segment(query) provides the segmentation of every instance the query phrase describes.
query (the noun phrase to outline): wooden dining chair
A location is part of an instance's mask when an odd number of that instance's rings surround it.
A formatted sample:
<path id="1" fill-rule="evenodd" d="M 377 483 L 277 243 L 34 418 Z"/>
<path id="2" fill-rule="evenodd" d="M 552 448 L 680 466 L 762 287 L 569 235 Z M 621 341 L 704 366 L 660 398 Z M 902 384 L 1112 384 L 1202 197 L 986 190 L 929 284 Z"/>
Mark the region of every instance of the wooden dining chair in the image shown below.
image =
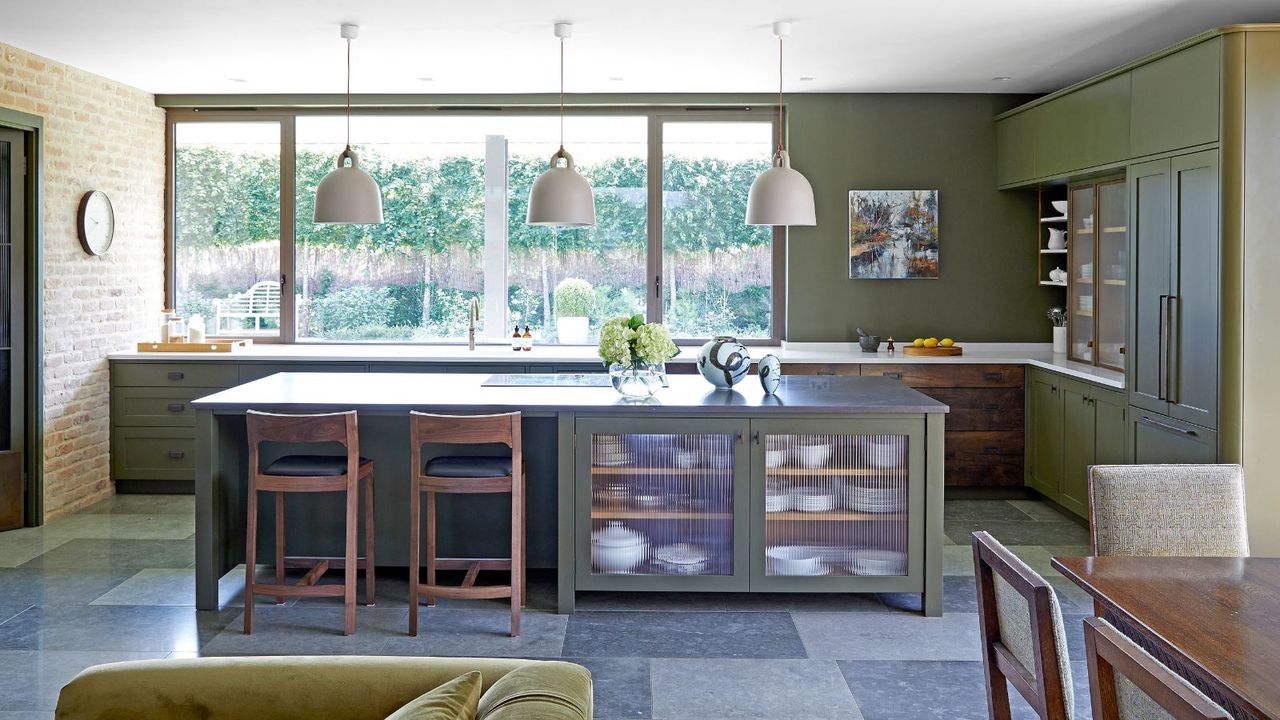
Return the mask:
<path id="1" fill-rule="evenodd" d="M 252 633 L 255 595 L 274 595 L 279 604 L 287 597 L 313 597 L 340 596 L 344 598 L 344 635 L 351 635 L 355 629 L 355 603 L 358 568 L 364 568 L 367 606 L 375 603 L 374 510 L 373 461 L 359 456 L 356 411 L 306 415 L 265 413 L 251 410 L 246 413 L 248 444 L 248 477 L 244 633 Z M 285 495 L 299 493 L 340 492 L 345 494 L 345 548 L 342 557 L 287 556 L 285 548 Z M 260 492 L 275 492 L 275 584 L 261 583 L 256 578 L 258 504 Z M 299 444 L 339 443 L 346 453 L 341 455 L 292 454 L 281 457 L 262 467 L 259 447 L 267 442 Z M 357 530 L 361 484 L 365 495 L 365 558 L 357 555 Z M 344 570 L 343 583 L 321 585 L 318 581 L 331 568 Z M 285 584 L 286 567 L 309 567 L 308 571 L 293 585 Z"/>
<path id="2" fill-rule="evenodd" d="M 990 720 L 1011 720 L 1008 684 L 1017 690 L 1042 720 L 1069 720 L 1074 717 L 1074 702 L 1068 652 L 1060 607 L 1055 593 L 1047 581 L 986 532 L 976 532 L 972 535 L 981 639 Z"/>
<path id="3" fill-rule="evenodd" d="M 439 597 L 458 599 L 491 599 L 509 597 L 511 606 L 511 637 L 519 636 L 521 607 L 525 598 L 525 470 L 522 455 L 521 416 L 519 412 L 492 415 L 460 416 L 410 412 L 411 458 L 409 635 L 417 636 L 420 595 L 425 597 L 429 606 Z M 437 494 L 503 494 L 511 495 L 510 558 L 437 558 Z M 455 455 L 434 457 L 424 463 L 421 450 L 425 444 L 460 445 L 499 444 L 508 446 L 510 454 L 505 456 L 475 455 Z M 510 570 L 510 584 L 502 586 L 476 586 L 475 582 L 480 570 Z M 426 583 L 420 582 L 421 558 L 422 498 L 426 496 Z M 466 570 L 461 586 L 442 585 L 437 582 L 437 570 Z M 476 527 L 473 520 L 460 519 L 471 533 L 490 532 L 495 528 Z"/>
<path id="4" fill-rule="evenodd" d="M 1094 720 L 1144 720 L 1166 718 L 1173 720 L 1229 720 L 1231 715 L 1184 679 L 1176 674 L 1105 620 L 1092 617 L 1085 619 L 1084 635 L 1087 657 Z"/>
<path id="5" fill-rule="evenodd" d="M 1091 555 L 1214 557 L 1243 557 L 1249 555 L 1242 466 L 1222 464 L 1218 465 L 1097 465 L 1089 468 L 1089 502 Z"/>

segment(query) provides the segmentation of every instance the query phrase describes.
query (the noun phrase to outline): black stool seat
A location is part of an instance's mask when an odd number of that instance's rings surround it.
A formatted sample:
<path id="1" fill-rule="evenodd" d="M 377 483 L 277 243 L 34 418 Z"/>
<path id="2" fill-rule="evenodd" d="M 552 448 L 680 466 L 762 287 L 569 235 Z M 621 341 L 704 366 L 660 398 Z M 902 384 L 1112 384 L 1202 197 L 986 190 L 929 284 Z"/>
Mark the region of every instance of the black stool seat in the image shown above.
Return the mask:
<path id="1" fill-rule="evenodd" d="M 428 476 L 456 478 L 495 478 L 512 476 L 512 458 L 508 456 L 440 456 L 430 460 L 425 464 L 424 474 Z"/>
<path id="2" fill-rule="evenodd" d="M 297 477 L 316 476 L 336 476 L 343 475 L 347 470 L 347 456 L 311 455 L 288 455 L 277 459 L 266 466 L 262 474 L 269 475 Z M 372 463 L 371 459 L 362 457 L 358 459 L 361 466 L 365 466 Z"/>

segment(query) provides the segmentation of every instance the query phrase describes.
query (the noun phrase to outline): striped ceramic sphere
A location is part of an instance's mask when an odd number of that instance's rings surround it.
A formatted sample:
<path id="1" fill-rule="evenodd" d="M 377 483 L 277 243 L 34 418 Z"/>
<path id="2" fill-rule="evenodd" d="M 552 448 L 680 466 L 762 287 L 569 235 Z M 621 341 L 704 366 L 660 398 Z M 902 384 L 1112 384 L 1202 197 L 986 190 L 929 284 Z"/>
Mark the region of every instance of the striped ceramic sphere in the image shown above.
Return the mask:
<path id="1" fill-rule="evenodd" d="M 762 387 L 765 393 L 770 394 L 774 394 L 780 385 L 781 375 L 781 364 L 777 357 L 771 354 L 765 354 L 757 363 L 759 376 Z"/>
<path id="2" fill-rule="evenodd" d="M 748 349 L 731 336 L 719 336 L 702 346 L 698 355 L 697 364 L 699 371 L 710 383 L 718 388 L 727 389 L 738 383 L 749 371 L 752 364 Z"/>

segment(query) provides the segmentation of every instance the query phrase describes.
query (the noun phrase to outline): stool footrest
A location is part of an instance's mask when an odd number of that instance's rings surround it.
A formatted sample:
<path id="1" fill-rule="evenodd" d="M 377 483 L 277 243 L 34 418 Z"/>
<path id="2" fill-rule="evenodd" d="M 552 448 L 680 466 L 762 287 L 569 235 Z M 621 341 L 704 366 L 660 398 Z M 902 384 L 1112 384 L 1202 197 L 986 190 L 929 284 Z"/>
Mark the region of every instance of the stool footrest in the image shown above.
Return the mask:
<path id="1" fill-rule="evenodd" d="M 289 584 L 280 585 L 276 584 L 254 583 L 254 595 L 279 596 L 317 597 L 343 596 L 345 592 L 345 586 L 340 584 L 310 585 L 305 586 Z"/>
<path id="2" fill-rule="evenodd" d="M 296 584 L 299 587 L 315 585 L 320 578 L 329 570 L 329 562 L 326 560 L 321 560 L 306 573 Z"/>
<path id="3" fill-rule="evenodd" d="M 511 570 L 511 562 L 510 558 L 436 558 L 435 563 L 436 570 L 469 570 L 474 566 L 478 566 L 479 570 Z"/>
<path id="4" fill-rule="evenodd" d="M 421 584 L 419 588 L 419 596 L 426 596 L 434 598 L 443 598 L 468 600 L 509 598 L 512 594 L 512 586 L 481 586 L 465 587 Z"/>
<path id="5" fill-rule="evenodd" d="M 284 559 L 284 564 L 286 568 L 311 568 L 321 562 L 327 562 L 330 569 L 345 569 L 346 563 L 344 557 L 326 556 L 286 556 Z M 357 569 L 363 569 L 367 567 L 366 558 L 358 557 L 356 565 Z"/>

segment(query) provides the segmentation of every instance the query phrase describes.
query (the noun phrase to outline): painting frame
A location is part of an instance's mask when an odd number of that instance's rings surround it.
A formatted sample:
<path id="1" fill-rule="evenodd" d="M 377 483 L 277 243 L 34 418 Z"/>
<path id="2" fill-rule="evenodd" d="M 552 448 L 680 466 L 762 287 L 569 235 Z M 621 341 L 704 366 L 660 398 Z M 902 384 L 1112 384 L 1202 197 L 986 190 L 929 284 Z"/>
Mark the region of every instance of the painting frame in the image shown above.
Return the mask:
<path id="1" fill-rule="evenodd" d="M 892 280 L 939 279 L 939 189 L 925 190 L 848 190 L 849 233 L 849 277 L 853 280 Z"/>

